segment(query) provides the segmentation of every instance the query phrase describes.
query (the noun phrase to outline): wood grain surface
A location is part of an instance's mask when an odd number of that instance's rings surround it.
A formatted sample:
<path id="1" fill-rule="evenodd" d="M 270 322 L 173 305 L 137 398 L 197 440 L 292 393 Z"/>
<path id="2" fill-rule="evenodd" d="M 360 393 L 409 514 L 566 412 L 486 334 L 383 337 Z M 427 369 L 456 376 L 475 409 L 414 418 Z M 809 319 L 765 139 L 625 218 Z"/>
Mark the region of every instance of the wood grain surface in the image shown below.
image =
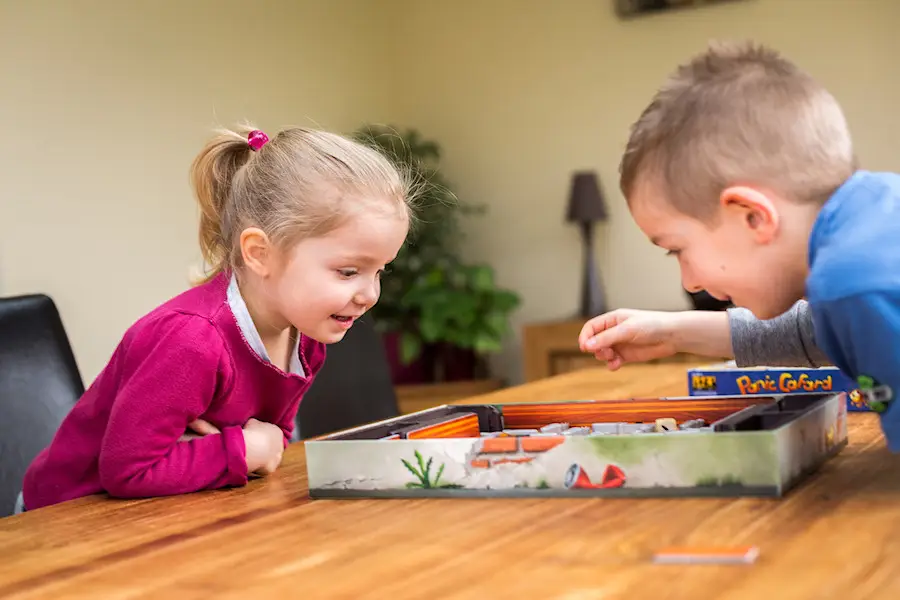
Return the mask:
<path id="1" fill-rule="evenodd" d="M 517 499 L 309 500 L 302 444 L 290 446 L 280 471 L 243 488 L 140 501 L 121 501 L 92 497 L 0 520 L 0 598 L 291 598 L 630 599 L 839 599 L 900 598 L 900 460 L 886 452 L 875 415 L 850 413 L 850 446 L 785 499 Z M 601 368 L 584 370 L 463 401 L 502 402 L 686 394 L 685 365 L 635 366 L 612 374 Z M 762 553 L 755 564 L 735 566 L 653 565 L 653 551 L 671 545 L 733 545 L 756 544 Z"/>

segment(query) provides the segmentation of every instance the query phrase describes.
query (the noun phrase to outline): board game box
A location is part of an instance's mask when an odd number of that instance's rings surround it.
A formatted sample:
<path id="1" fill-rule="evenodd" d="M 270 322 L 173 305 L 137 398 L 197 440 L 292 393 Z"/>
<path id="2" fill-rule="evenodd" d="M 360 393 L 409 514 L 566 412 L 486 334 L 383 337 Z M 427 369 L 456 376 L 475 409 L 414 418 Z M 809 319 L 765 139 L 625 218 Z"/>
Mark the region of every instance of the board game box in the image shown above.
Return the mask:
<path id="1" fill-rule="evenodd" d="M 870 410 L 862 396 L 857 389 L 858 385 L 835 367 L 807 368 L 779 367 L 749 367 L 739 368 L 733 360 L 705 366 L 692 368 L 687 371 L 688 385 L 688 395 L 693 396 L 792 394 L 794 393 L 824 393 L 847 392 L 847 407 L 849 411 L 866 412 Z"/>
<path id="2" fill-rule="evenodd" d="M 684 397 L 532 403 L 445 405 L 304 441 L 310 497 L 316 498 L 616 496 L 781 496 L 847 445 L 846 393 L 820 393 L 699 398 Z"/>

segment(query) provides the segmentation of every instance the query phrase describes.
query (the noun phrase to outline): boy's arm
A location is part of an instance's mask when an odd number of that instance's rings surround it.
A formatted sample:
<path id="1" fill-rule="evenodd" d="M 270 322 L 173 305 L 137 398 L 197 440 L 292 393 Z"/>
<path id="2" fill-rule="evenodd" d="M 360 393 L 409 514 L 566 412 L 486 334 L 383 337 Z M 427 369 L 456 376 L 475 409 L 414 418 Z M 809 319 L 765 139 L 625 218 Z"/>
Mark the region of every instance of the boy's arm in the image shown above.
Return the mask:
<path id="1" fill-rule="evenodd" d="M 129 346 L 120 365 L 122 382 L 111 411 L 99 454 L 99 475 L 102 487 L 113 497 L 144 497 L 176 494 L 247 483 L 247 469 L 243 432 L 240 426 L 224 427 L 221 432 L 187 441 L 178 441 L 190 423 L 203 415 L 220 387 L 228 384 L 223 379 L 223 366 L 228 364 L 223 341 L 212 324 L 202 318 L 188 315 L 173 315 Z"/>
<path id="2" fill-rule="evenodd" d="M 889 393 L 887 407 L 880 415 L 882 428 L 890 452 L 900 452 L 900 403 L 896 399 L 900 391 L 900 294 L 890 294 L 882 292 L 870 292 L 814 303 L 814 316 L 822 347 L 827 348 L 834 357 L 835 365 L 857 382 L 860 377 L 872 378 L 876 389 L 880 387 Z"/>
<path id="3" fill-rule="evenodd" d="M 807 301 L 801 300 L 785 313 L 771 320 L 758 320 L 750 310 L 739 308 L 727 309 L 728 317 L 735 363 L 738 367 L 757 366 L 800 366 L 818 367 L 830 364 L 830 360 L 816 344 L 815 339 L 813 318 Z"/>

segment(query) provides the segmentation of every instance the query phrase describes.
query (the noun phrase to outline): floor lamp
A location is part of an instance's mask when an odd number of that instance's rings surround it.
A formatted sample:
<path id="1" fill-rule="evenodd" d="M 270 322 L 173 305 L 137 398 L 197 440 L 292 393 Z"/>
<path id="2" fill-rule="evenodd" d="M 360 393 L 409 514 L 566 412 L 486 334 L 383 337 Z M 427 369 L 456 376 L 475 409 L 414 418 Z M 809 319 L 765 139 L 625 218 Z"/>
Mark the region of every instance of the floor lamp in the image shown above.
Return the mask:
<path id="1" fill-rule="evenodd" d="M 573 175 L 570 191 L 566 220 L 570 223 L 575 223 L 580 226 L 583 244 L 583 265 L 581 299 L 579 311 L 579 316 L 585 320 L 606 312 L 607 308 L 604 289 L 595 264 L 593 241 L 594 223 L 606 221 L 608 217 L 606 203 L 600 188 L 597 176 L 594 172 L 578 172 Z"/>

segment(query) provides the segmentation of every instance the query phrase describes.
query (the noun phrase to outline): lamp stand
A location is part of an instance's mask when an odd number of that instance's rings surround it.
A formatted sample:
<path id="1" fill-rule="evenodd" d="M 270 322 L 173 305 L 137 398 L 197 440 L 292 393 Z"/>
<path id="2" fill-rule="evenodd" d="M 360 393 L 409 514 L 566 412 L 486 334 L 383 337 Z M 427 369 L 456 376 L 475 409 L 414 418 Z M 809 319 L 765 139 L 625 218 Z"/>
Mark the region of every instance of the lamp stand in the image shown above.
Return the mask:
<path id="1" fill-rule="evenodd" d="M 593 222 L 582 222 L 581 226 L 583 246 L 583 266 L 581 298 L 579 316 L 584 319 L 589 319 L 606 312 L 607 308 L 604 290 L 600 278 L 598 277 L 593 248 Z"/>

